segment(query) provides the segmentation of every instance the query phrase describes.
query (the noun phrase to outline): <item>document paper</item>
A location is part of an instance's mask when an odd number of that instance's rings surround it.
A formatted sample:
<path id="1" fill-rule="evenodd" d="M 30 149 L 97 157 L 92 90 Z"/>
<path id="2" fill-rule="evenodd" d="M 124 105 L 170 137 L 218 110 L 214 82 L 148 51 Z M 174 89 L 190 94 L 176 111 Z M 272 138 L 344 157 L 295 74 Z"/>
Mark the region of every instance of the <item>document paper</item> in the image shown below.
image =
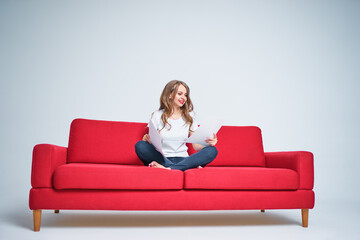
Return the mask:
<path id="1" fill-rule="evenodd" d="M 213 138 L 213 134 L 218 132 L 222 125 L 223 121 L 224 120 L 216 119 L 208 119 L 204 124 L 200 125 L 200 127 L 185 141 L 183 142 L 191 143 L 195 143 L 200 144 L 204 146 L 208 146 L 209 144 L 205 141 L 209 136 L 209 138 Z M 151 143 L 156 149 L 158 151 L 163 155 L 162 146 L 163 140 L 161 136 L 157 130 L 152 120 L 150 120 L 149 125 L 149 134 Z"/>
<path id="2" fill-rule="evenodd" d="M 157 130 L 152 120 L 150 120 L 149 127 L 149 132 L 150 140 L 152 144 L 156 149 L 158 151 L 163 155 L 164 155 L 162 149 L 162 138 L 158 131 Z"/>
<path id="3" fill-rule="evenodd" d="M 218 132 L 222 125 L 223 121 L 223 120 L 213 118 L 215 119 L 208 119 L 205 123 L 201 124 L 199 128 L 188 138 L 186 142 L 191 143 L 195 143 L 200 144 L 204 146 L 208 146 L 209 144 L 204 141 L 208 139 L 206 138 L 214 138 L 213 134 Z"/>

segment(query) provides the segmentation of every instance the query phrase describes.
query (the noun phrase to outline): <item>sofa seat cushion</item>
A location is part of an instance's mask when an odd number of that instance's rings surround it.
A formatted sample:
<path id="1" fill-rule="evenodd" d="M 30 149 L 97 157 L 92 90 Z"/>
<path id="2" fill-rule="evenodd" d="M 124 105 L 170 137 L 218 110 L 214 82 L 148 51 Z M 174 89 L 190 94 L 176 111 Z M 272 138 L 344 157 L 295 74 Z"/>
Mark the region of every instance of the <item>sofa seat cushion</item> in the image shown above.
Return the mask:
<path id="1" fill-rule="evenodd" d="M 183 172 L 179 170 L 167 170 L 155 168 L 151 168 L 146 166 L 128 165 L 102 164 L 72 163 L 59 166 L 55 171 L 53 177 L 53 184 L 55 189 L 120 189 L 143 190 L 176 190 L 183 189 Z"/>
<path id="2" fill-rule="evenodd" d="M 299 178 L 297 172 L 289 169 L 256 167 L 207 167 L 200 169 L 189 169 L 184 172 L 185 176 L 184 189 L 205 189 L 250 190 L 296 190 L 299 185 Z"/>

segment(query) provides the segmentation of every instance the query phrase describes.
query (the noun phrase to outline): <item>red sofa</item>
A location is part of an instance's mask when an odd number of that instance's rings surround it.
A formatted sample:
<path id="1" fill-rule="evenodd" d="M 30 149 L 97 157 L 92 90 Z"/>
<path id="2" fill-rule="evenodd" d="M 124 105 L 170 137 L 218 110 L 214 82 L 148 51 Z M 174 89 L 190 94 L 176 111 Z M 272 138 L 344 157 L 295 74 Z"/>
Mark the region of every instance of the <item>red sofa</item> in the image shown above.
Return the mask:
<path id="1" fill-rule="evenodd" d="M 257 127 L 223 126 L 218 133 L 218 154 L 215 160 L 202 169 L 190 169 L 185 171 L 160 169 L 144 166 L 135 153 L 135 143 L 141 139 L 146 132 L 146 123 L 105 121 L 82 119 L 76 119 L 71 123 L 68 147 L 63 147 L 47 144 L 39 144 L 34 147 L 33 153 L 29 207 L 33 210 L 34 224 L 34 231 L 40 231 L 41 210 L 54 210 L 57 214 L 60 209 L 67 210 L 254 210 L 277 209 L 302 209 L 302 227 L 308 227 L 308 210 L 314 208 L 314 196 L 313 187 L 314 181 L 313 154 L 305 151 L 281 152 L 263 152 L 261 130 Z M 195 153 L 194 149 L 189 144 L 189 154 Z"/>

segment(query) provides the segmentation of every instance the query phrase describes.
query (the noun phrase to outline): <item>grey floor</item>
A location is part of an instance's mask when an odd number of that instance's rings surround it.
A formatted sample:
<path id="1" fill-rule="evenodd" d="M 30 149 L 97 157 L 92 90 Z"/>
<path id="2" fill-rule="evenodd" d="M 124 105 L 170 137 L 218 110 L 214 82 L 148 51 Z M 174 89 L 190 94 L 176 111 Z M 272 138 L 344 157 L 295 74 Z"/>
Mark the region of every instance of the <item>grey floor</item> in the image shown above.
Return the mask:
<path id="1" fill-rule="evenodd" d="M 168 212 L 152 212 L 136 211 L 132 212 L 122 211 L 60 211 L 59 215 L 51 211 L 43 211 L 41 228 L 40 232 L 32 232 L 32 212 L 25 206 L 21 208 L 9 208 L 1 211 L 0 239 L 82 239 L 158 239 L 264 239 L 360 239 L 360 206 L 355 202 L 338 203 L 332 202 L 318 203 L 309 213 L 309 228 L 301 228 L 301 210 L 268 210 L 264 213 L 257 211 L 215 211 L 203 212 L 199 211 L 193 212 L 189 211 L 179 212 L 172 211 Z"/>

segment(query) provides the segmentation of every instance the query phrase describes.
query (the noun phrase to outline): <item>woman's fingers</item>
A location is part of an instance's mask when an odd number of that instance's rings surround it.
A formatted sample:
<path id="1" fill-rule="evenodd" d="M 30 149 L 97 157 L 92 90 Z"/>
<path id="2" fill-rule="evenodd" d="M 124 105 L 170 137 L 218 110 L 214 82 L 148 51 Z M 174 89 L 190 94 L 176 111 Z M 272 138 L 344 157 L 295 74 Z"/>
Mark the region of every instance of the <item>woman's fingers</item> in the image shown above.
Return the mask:
<path id="1" fill-rule="evenodd" d="M 143 138 L 143 141 L 146 141 L 151 144 L 150 138 L 148 134 L 145 134 Z"/>
<path id="2" fill-rule="evenodd" d="M 215 137 L 211 138 L 207 137 L 207 140 L 204 141 L 207 142 L 209 145 L 214 146 L 216 145 L 217 141 L 217 137 L 215 133 L 213 133 L 213 136 Z"/>

